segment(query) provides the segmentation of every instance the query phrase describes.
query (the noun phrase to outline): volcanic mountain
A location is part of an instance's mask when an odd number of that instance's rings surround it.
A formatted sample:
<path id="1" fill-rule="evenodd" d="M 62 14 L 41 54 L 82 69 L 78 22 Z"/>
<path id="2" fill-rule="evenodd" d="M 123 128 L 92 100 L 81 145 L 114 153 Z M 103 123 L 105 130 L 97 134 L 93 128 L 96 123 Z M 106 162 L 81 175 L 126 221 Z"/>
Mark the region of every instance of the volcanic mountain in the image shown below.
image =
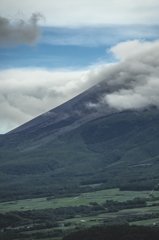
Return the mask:
<path id="1" fill-rule="evenodd" d="M 141 190 L 158 188 L 159 176 L 159 112 L 156 107 L 152 107 L 138 111 L 126 111 L 120 112 L 111 108 L 103 101 L 105 94 L 111 93 L 118 89 L 119 86 L 110 87 L 103 81 L 65 103 L 43 114 L 15 129 L 4 135 L 0 135 L 0 182 L 1 200 L 8 200 L 46 196 L 74 196 L 84 192 L 117 187 L 121 189 L 134 190 Z"/>
<path id="2" fill-rule="evenodd" d="M 119 87 L 118 86 L 112 87 L 108 86 L 106 82 L 104 80 L 98 84 L 70 100 L 55 108 L 37 117 L 30 121 L 11 131 L 7 134 L 17 133 L 23 131 L 32 131 L 30 132 L 36 131 L 40 129 L 47 132 L 47 130 L 51 131 L 52 135 L 56 136 L 76 128 L 83 124 L 99 117 L 109 115 L 113 113 L 117 112 L 117 110 L 110 108 L 106 103 L 102 103 L 102 97 L 107 94 L 112 92 Z"/>

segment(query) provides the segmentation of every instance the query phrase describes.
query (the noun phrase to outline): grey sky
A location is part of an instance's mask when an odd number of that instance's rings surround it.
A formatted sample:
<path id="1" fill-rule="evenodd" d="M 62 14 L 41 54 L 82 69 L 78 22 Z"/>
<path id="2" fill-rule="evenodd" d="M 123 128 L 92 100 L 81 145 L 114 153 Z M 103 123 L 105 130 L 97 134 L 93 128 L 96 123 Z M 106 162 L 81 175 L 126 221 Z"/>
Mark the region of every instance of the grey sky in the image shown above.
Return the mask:
<path id="1" fill-rule="evenodd" d="M 80 26 L 111 24 L 158 24 L 159 20 L 159 4 L 158 0 L 126 0 L 128 1 L 122 0 L 80 0 L 60 0 L 56 1 L 50 0 L 29 0 L 25 1 L 17 0 L 0 0 L 1 9 L 0 10 L 0 15 L 4 14 L 4 17 L 14 17 L 15 15 L 22 14 L 28 19 L 33 12 L 42 12 L 46 17 L 46 21 L 41 23 L 42 25 L 57 26 L 65 26 L 69 27 Z"/>

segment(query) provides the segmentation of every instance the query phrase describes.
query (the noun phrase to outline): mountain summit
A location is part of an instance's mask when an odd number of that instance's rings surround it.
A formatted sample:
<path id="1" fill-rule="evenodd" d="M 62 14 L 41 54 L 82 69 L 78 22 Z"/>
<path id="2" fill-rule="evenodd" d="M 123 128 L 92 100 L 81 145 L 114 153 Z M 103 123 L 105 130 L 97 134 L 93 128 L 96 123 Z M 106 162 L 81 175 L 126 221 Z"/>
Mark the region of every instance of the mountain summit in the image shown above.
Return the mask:
<path id="1" fill-rule="evenodd" d="M 101 103 L 102 96 L 115 90 L 115 87 L 109 87 L 105 81 L 103 81 L 89 89 L 68 101 L 57 107 L 41 115 L 9 132 L 6 134 L 10 134 L 17 133 L 23 131 L 36 131 L 40 129 L 47 130 L 48 129 L 56 136 L 60 134 L 74 129 L 91 120 L 117 112 L 117 110 L 111 108 L 105 103 Z"/>

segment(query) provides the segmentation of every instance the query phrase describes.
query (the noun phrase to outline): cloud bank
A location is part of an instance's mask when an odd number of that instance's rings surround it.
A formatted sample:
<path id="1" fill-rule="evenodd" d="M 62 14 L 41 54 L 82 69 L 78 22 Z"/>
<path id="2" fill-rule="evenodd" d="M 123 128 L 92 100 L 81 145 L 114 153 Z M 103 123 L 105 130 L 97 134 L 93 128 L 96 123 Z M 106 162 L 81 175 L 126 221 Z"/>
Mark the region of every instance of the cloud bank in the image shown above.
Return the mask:
<path id="1" fill-rule="evenodd" d="M 41 35 L 41 31 L 40 28 L 37 23 L 42 18 L 43 18 L 41 14 L 39 13 L 35 13 L 30 17 L 31 18 L 27 21 L 20 19 L 17 20 L 13 22 L 13 21 L 8 18 L 0 16 L 0 46 L 3 47 L 13 47 L 20 44 L 24 44 L 31 45 L 35 44 L 35 43 L 40 36 Z"/>
<path id="2" fill-rule="evenodd" d="M 90 83 L 86 82 L 85 75 L 87 71 L 66 71 L 62 70 L 56 71 L 51 71 L 43 69 L 12 69 L 0 71 L 0 113 L 1 111 L 0 117 L 1 133 L 8 131 L 37 116 L 57 106 L 75 96 L 89 87 Z"/>
<path id="3" fill-rule="evenodd" d="M 108 85 L 112 86 L 116 85 L 119 87 L 116 91 L 104 96 L 102 100 L 109 104 L 109 106 L 119 110 L 132 109 L 138 109 L 146 107 L 150 105 L 154 105 L 159 107 L 159 41 L 153 42 L 139 42 L 138 40 L 134 40 L 118 44 L 118 45 L 110 49 L 115 55 L 115 56 L 121 60 L 120 62 L 108 68 L 102 69 L 102 75 L 104 75 Z"/>
<path id="4" fill-rule="evenodd" d="M 59 105 L 101 81 L 104 81 L 112 90 L 107 94 L 102 94 L 97 105 L 91 107 L 97 107 L 102 104 L 102 106 L 114 108 L 120 111 L 128 109 L 138 109 L 153 105 L 159 107 L 159 41 L 149 42 L 135 40 L 120 43 L 110 49 L 109 50 L 118 58 L 119 62 L 107 65 L 103 65 L 90 70 L 68 71 L 64 70 L 52 71 L 44 69 L 13 69 L 0 71 L 0 113 L 1 132 L 6 132 L 31 119 Z"/>
<path id="5" fill-rule="evenodd" d="M 52 26 L 87 26 L 109 24 L 158 24 L 159 20 L 159 4 L 158 0 L 126 0 L 128 1 L 122 0 L 80 0 L 82 1 L 74 0 L 68 0 L 70 1 L 62 0 L 55 1 L 49 0 L 29 0 L 25 1 L 19 0 L 0 0 L 0 4 L 1 8 L 0 13 L 8 15 L 17 14 L 17 10 L 24 12 L 28 16 L 35 11 L 43 12 L 44 15 L 47 16 L 47 20 L 43 25 Z"/>

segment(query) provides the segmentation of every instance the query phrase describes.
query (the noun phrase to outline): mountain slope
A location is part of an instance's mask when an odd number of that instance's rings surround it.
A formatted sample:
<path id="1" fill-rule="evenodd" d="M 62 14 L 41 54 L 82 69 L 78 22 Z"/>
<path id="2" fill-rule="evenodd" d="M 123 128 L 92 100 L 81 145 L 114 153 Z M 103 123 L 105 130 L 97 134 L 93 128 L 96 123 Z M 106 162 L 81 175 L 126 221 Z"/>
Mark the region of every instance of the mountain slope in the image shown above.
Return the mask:
<path id="1" fill-rule="evenodd" d="M 60 135 L 55 139 L 52 137 L 53 133 L 45 128 L 34 131 L 20 131 L 13 134 L 7 134 L 0 137 L 0 177 L 1 181 L 0 185 L 1 195 L 1 199 L 11 199 L 26 198 L 52 195 L 56 196 L 60 195 L 79 194 L 85 191 L 91 191 L 93 188 L 87 185 L 92 184 L 101 184 L 93 189 L 99 189 L 115 187 L 130 189 L 136 188 L 147 189 L 153 188 L 159 181 L 159 112 L 157 108 L 152 108 L 144 111 L 129 111 L 118 113 L 95 119 L 86 123 L 81 126 Z"/>
<path id="2" fill-rule="evenodd" d="M 104 94 L 109 93 L 115 90 L 119 86 L 109 87 L 105 81 L 103 81 L 91 88 L 63 104 L 37 117 L 30 121 L 11 131 L 7 134 L 11 134 L 19 132 L 24 131 L 30 132 L 42 131 L 46 133 L 51 131 L 54 135 L 54 137 L 68 131 L 72 130 L 89 121 L 97 118 L 103 116 L 111 114 L 118 111 L 110 108 L 105 104 L 99 104 L 103 95 Z"/>

